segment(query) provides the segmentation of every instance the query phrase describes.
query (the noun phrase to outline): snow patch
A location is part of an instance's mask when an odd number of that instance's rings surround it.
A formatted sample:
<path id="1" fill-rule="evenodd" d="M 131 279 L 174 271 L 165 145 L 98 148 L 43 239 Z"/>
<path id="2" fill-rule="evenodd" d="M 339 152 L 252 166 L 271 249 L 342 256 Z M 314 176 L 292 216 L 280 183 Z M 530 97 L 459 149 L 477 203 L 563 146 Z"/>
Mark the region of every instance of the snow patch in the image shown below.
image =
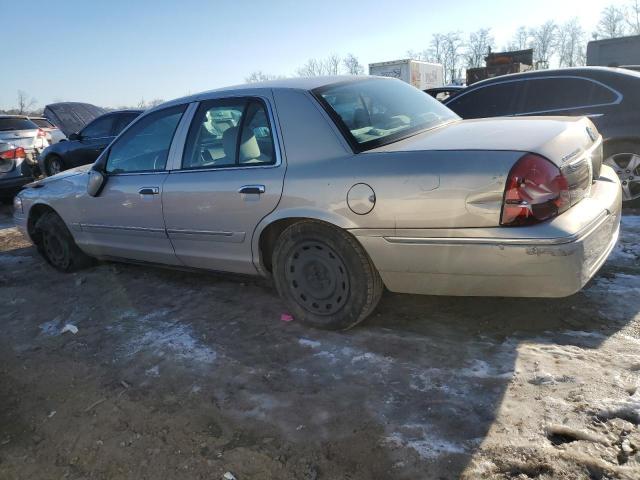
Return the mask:
<path id="1" fill-rule="evenodd" d="M 131 338 L 126 348 L 127 355 L 132 356 L 146 350 L 150 350 L 160 356 L 167 354 L 189 361 L 208 364 L 213 363 L 217 357 L 217 353 L 209 347 L 202 344 L 195 336 L 190 326 L 179 321 L 171 322 L 164 319 L 171 313 L 167 308 L 142 316 L 136 320 L 136 328 L 141 331 L 130 334 Z M 121 318 L 132 318 L 131 311 L 126 311 Z"/>
<path id="2" fill-rule="evenodd" d="M 308 339 L 304 338 L 299 338 L 298 343 L 302 346 L 304 346 L 312 348 L 317 348 L 321 346 L 321 342 Z"/>
<path id="3" fill-rule="evenodd" d="M 399 447 L 410 448 L 414 450 L 422 459 L 433 459 L 443 455 L 452 454 L 464 454 L 467 450 L 465 446 L 445 440 L 427 432 L 424 426 L 420 425 L 407 425 L 411 429 L 418 429 L 419 433 L 416 437 L 412 436 L 409 438 L 399 432 L 395 432 L 384 438 L 385 443 L 391 444 Z"/>

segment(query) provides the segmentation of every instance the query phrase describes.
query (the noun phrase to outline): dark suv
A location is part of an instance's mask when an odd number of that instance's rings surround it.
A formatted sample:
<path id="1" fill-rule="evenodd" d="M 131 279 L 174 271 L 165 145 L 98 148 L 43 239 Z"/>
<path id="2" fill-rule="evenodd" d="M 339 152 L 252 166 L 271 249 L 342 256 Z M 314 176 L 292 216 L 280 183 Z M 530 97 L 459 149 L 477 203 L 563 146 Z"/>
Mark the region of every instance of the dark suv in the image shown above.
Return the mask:
<path id="1" fill-rule="evenodd" d="M 640 199 L 640 72 L 618 68 L 594 67 L 584 67 L 552 70 L 541 70 L 493 78 L 473 84 L 443 103 L 464 119 L 504 116 L 588 116 L 604 137 L 604 163 L 614 168 L 621 180 L 624 201 Z"/>
<path id="2" fill-rule="evenodd" d="M 96 118 L 84 127 L 80 132 L 69 135 L 68 140 L 57 143 L 45 149 L 39 157 L 40 171 L 46 176 L 54 175 L 64 170 L 78 166 L 93 163 L 99 155 L 123 129 L 141 114 L 143 110 L 122 110 L 108 113 Z"/>

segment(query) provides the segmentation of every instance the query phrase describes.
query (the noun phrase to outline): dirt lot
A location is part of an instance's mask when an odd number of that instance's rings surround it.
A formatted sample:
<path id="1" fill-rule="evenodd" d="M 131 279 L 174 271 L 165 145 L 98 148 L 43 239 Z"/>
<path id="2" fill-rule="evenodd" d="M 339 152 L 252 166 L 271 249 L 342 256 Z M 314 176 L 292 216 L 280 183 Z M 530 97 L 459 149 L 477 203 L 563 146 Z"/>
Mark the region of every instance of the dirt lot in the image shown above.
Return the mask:
<path id="1" fill-rule="evenodd" d="M 64 275 L 49 268 L 14 227 L 7 208 L 0 210 L 0 479 L 219 479 L 229 471 L 238 479 L 312 479 L 640 478 L 640 216 L 624 217 L 622 241 L 604 268 L 586 290 L 572 297 L 558 300 L 419 297 L 386 293 L 373 318 L 348 333 L 327 333 L 280 320 L 284 307 L 267 281 L 105 263 L 78 274 Z M 68 322 L 78 327 L 78 333 L 60 333 Z"/>

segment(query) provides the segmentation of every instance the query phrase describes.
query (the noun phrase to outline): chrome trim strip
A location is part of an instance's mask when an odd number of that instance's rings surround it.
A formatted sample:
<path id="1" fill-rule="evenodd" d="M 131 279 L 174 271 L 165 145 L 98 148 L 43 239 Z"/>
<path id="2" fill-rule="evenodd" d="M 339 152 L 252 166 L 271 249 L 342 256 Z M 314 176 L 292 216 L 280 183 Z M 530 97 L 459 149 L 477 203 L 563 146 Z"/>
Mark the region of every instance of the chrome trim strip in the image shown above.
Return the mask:
<path id="1" fill-rule="evenodd" d="M 164 229 L 152 228 L 141 227 L 127 226 L 114 225 L 92 224 L 80 224 L 81 229 L 84 231 L 93 231 L 114 230 L 123 231 L 138 232 L 155 233 L 159 233 L 166 234 L 166 231 Z"/>
<path id="2" fill-rule="evenodd" d="M 169 234 L 197 235 L 220 236 L 233 236 L 235 232 L 223 231 L 215 231 L 197 230 L 175 229 L 168 229 L 167 232 Z M 244 232 L 236 232 L 240 233 L 244 234 Z"/>
<path id="3" fill-rule="evenodd" d="M 427 238 L 413 237 L 383 237 L 387 242 L 397 244 L 428 245 L 468 245 L 473 244 L 499 246 L 514 246 L 562 245 L 576 242 L 587 236 L 599 227 L 610 215 L 609 211 L 604 211 L 590 223 L 578 232 L 572 235 L 564 237 L 548 238 L 498 238 L 476 237 L 431 237 Z"/>

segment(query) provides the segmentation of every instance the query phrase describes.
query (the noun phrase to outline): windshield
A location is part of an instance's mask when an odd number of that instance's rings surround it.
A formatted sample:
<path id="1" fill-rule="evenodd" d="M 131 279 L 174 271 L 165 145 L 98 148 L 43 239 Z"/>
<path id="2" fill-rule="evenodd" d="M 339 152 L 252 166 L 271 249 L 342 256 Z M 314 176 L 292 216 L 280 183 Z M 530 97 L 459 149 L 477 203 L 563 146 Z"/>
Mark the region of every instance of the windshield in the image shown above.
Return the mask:
<path id="1" fill-rule="evenodd" d="M 30 120 L 25 118 L 13 117 L 0 118 L 0 131 L 23 130 L 38 129 L 37 125 L 36 125 Z"/>
<path id="2" fill-rule="evenodd" d="M 425 93 L 403 82 L 385 79 L 368 79 L 361 81 L 352 81 L 331 85 L 315 90 L 314 93 L 331 115 L 356 150 L 362 151 L 399 140 L 413 134 L 459 118 L 456 114 Z"/>

